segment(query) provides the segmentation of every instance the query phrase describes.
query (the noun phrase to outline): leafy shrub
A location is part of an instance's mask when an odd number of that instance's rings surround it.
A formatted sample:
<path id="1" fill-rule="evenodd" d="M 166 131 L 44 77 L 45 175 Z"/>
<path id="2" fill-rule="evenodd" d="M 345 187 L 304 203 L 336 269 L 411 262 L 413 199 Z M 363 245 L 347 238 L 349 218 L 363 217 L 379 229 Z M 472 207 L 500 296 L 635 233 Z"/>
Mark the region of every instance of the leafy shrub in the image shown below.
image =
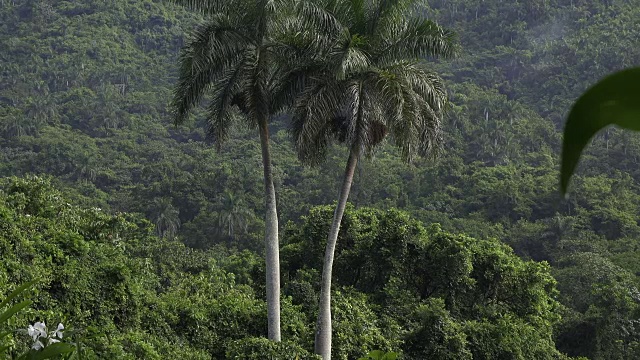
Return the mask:
<path id="1" fill-rule="evenodd" d="M 286 360 L 293 359 L 306 360 L 321 359 L 320 356 L 312 354 L 298 345 L 287 341 L 278 342 L 274 342 L 262 337 L 250 337 L 232 342 L 227 349 L 226 358 L 229 359 L 255 360 Z"/>

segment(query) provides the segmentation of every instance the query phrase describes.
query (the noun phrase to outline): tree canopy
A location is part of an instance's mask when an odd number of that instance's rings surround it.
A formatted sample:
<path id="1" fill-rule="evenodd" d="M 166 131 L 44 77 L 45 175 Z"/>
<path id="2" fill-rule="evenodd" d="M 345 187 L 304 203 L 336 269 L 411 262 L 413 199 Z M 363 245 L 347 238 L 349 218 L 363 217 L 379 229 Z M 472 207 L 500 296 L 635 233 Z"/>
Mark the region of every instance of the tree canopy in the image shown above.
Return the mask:
<path id="1" fill-rule="evenodd" d="M 42 192 L 65 200 L 49 209 L 27 201 L 33 195 L 11 195 L 16 206 L 28 205 L 45 213 L 36 216 L 3 202 L 0 298 L 39 272 L 58 280 L 50 285 L 44 280 L 35 287 L 33 307 L 11 329 L 24 328 L 39 317 L 55 321 L 66 313 L 80 327 L 96 332 L 90 346 L 97 356 L 129 358 L 223 358 L 227 353 L 248 358 L 262 352 L 312 350 L 311 315 L 317 300 L 317 265 L 283 276 L 283 304 L 283 345 L 274 346 L 262 340 L 266 326 L 262 236 L 265 232 L 262 160 L 254 129 L 248 129 L 242 121 L 229 128 L 229 138 L 218 153 L 206 137 L 206 106 L 195 108 L 182 127 L 174 127 L 168 105 L 178 76 L 177 59 L 190 31 L 205 22 L 205 16 L 166 2 L 13 0 L 1 2 L 0 11 L 0 173 L 6 183 L 32 182 L 31 175 L 48 176 L 53 188 Z M 443 151 L 438 162 L 420 158 L 411 164 L 402 163 L 402 152 L 386 140 L 355 168 L 350 212 L 400 210 L 427 229 L 436 222 L 444 233 L 490 243 L 494 254 L 506 243 L 525 264 L 530 260 L 548 262 L 558 293 L 552 296 L 560 305 L 549 334 L 544 327 L 528 328 L 529 320 L 472 322 L 458 313 L 465 303 L 454 305 L 431 283 L 398 282 L 387 271 L 399 271 L 395 262 L 360 270 L 378 287 L 369 289 L 358 282 L 336 285 L 336 317 L 372 324 L 365 335 L 355 321 L 336 321 L 336 355 L 359 358 L 372 350 L 412 352 L 413 356 L 480 356 L 477 344 L 492 343 L 491 354 L 525 354 L 545 348 L 547 343 L 516 342 L 548 334 L 558 352 L 595 359 L 628 359 L 636 357 L 638 286 L 639 139 L 636 133 L 606 128 L 592 137 L 573 176 L 570 196 L 564 200 L 557 194 L 563 122 L 577 98 L 605 75 L 637 65 L 640 9 L 630 1 L 506 1 L 430 0 L 423 9 L 427 19 L 458 34 L 462 50 L 455 61 L 429 62 L 449 91 L 448 111 L 443 123 Z M 339 146 L 327 146 L 326 161 L 313 169 L 298 162 L 286 115 L 277 115 L 269 122 L 274 180 L 282 231 L 302 227 L 318 205 L 332 204 L 348 152 Z M 440 295 L 422 300 L 419 311 L 396 304 L 397 317 L 411 318 L 413 328 L 402 334 L 381 310 L 382 286 L 402 300 L 413 285 Z M 252 214 L 245 214 L 246 229 L 232 239 L 220 229 L 220 219 L 229 214 L 225 201 L 227 191 L 239 197 Z M 90 219 L 121 226 L 134 234 L 114 244 L 100 237 L 102 224 L 89 229 Z M 322 239 L 318 237 L 308 255 L 308 260 L 319 261 Z M 150 256 L 129 241 L 163 248 Z M 283 254 L 299 245 L 285 246 L 282 257 L 290 268 L 298 259 Z M 199 338 L 192 325 L 216 335 L 211 340 Z M 419 331 L 434 324 L 445 324 L 439 333 Z M 195 293 L 189 283 L 199 284 L 212 293 Z M 511 328 L 518 338 L 499 337 Z M 150 335 L 146 323 L 162 330 Z M 343 259 L 362 260 L 339 251 Z M 450 345 L 436 349 L 421 344 Z M 604 276 L 587 276 L 601 269 Z"/>

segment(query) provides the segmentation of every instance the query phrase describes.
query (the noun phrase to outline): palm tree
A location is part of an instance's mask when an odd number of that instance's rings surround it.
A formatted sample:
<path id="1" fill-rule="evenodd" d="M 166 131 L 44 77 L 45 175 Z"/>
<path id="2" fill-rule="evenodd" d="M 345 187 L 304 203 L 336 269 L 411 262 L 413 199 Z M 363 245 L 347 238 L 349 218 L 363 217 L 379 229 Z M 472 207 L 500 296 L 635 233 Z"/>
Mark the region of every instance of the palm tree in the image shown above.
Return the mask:
<path id="1" fill-rule="evenodd" d="M 206 15 L 206 22 L 196 29 L 191 39 L 183 49 L 179 59 L 180 66 L 178 83 L 175 90 L 172 106 L 175 111 L 175 125 L 185 122 L 192 108 L 198 104 L 204 94 L 210 94 L 211 101 L 208 107 L 207 132 L 216 142 L 219 150 L 221 143 L 227 139 L 238 109 L 250 127 L 258 128 L 261 146 L 266 208 L 265 231 L 266 284 L 268 327 L 268 338 L 280 342 L 280 289 L 278 223 L 269 141 L 268 120 L 275 114 L 282 111 L 291 101 L 292 95 L 300 86 L 302 69 L 282 65 L 278 60 L 287 57 L 292 65 L 300 54 L 297 44 L 306 38 L 298 25 L 303 25 L 292 10 L 299 9 L 300 0 L 172 0 Z"/>
<path id="2" fill-rule="evenodd" d="M 151 208 L 151 218 L 155 225 L 157 234 L 160 237 L 172 239 L 174 238 L 180 226 L 179 210 L 174 207 L 170 198 L 163 197 L 161 198 L 154 198 Z"/>
<path id="3" fill-rule="evenodd" d="M 340 2 L 329 0 L 323 4 L 335 16 L 338 35 L 331 50 L 327 54 L 318 73 L 309 78 L 294 107 L 292 127 L 298 154 L 302 162 L 314 164 L 323 159 L 327 148 L 333 140 L 346 144 L 349 154 L 333 220 L 327 241 L 322 276 L 320 302 L 314 350 L 325 359 L 331 359 L 331 282 L 334 253 L 341 222 L 358 160 L 363 154 L 368 155 L 389 135 L 400 149 L 404 160 L 409 161 L 416 155 L 433 155 L 441 142 L 441 121 L 447 98 L 446 92 L 439 76 L 432 72 L 420 58 L 453 55 L 455 51 L 453 34 L 421 16 L 415 0 L 347 0 Z"/>
<path id="4" fill-rule="evenodd" d="M 239 232 L 243 234 L 247 232 L 248 224 L 248 220 L 253 216 L 253 212 L 247 207 L 242 196 L 235 196 L 232 192 L 225 190 L 223 195 L 222 202 L 218 218 L 218 231 L 223 235 L 231 239 L 237 240 Z"/>
<path id="5" fill-rule="evenodd" d="M 32 119 L 34 125 L 38 128 L 50 123 L 54 122 L 58 114 L 57 111 L 56 106 L 50 95 L 46 94 L 28 98 L 27 102 L 28 102 L 25 112 L 26 116 Z"/>
<path id="6" fill-rule="evenodd" d="M 0 130 L 2 131 L 3 135 L 9 138 L 16 137 L 33 134 L 37 132 L 37 128 L 31 118 L 24 115 L 21 111 L 15 110 L 8 111 L 6 116 L 0 117 Z"/>
<path id="7" fill-rule="evenodd" d="M 95 158 L 87 153 L 85 153 L 77 162 L 75 166 L 76 170 L 75 171 L 76 179 L 87 182 L 95 182 L 97 175 L 97 166 Z"/>

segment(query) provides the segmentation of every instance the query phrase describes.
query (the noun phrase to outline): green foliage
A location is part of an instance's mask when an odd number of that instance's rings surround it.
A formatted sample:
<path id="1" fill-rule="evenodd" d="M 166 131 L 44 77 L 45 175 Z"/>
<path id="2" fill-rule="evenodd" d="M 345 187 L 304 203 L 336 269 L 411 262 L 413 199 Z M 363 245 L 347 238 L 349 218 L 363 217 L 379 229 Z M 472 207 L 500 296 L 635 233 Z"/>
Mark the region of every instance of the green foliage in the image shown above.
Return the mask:
<path id="1" fill-rule="evenodd" d="M 30 300 L 25 300 L 16 304 L 10 305 L 13 300 L 21 295 L 26 290 L 33 286 L 36 281 L 31 281 L 18 287 L 4 298 L 0 304 L 0 330 L 0 350 L 0 354 L 4 354 L 11 349 L 13 341 L 11 336 L 12 331 L 7 324 L 10 319 L 22 310 L 31 305 L 32 301 Z"/>
<path id="2" fill-rule="evenodd" d="M 380 350 L 376 350 L 369 352 L 366 356 L 357 360 L 394 360 L 397 358 L 398 354 L 393 352 L 388 352 L 386 353 Z"/>
<path id="3" fill-rule="evenodd" d="M 364 352 L 374 349 L 382 349 L 389 350 L 398 347 L 399 341 L 390 336 L 388 319 L 381 318 L 375 311 L 375 306 L 368 301 L 367 295 L 347 289 L 333 292 L 333 306 L 332 357 L 336 359 L 346 360 L 356 358 Z"/>
<path id="4" fill-rule="evenodd" d="M 4 323 L 6 321 L 14 315 L 32 303 L 30 300 L 26 300 L 16 304 L 5 310 L 0 315 L 0 323 Z M 8 306 L 11 301 L 15 298 L 19 296 L 26 290 L 33 286 L 36 282 L 35 280 L 24 284 L 16 288 L 13 292 L 6 296 L 0 304 L 0 309 L 4 309 L 5 306 Z"/>
<path id="5" fill-rule="evenodd" d="M 264 293 L 261 237 L 265 224 L 258 216 L 246 216 L 247 229 L 228 237 L 218 224 L 226 208 L 225 191 L 243 198 L 244 206 L 258 215 L 264 211 L 259 150 L 253 129 L 233 126 L 222 152 L 217 153 L 205 140 L 206 109 L 197 108 L 182 128 L 174 129 L 166 106 L 177 74 L 176 60 L 187 29 L 194 29 L 203 17 L 162 1 L 3 1 L 0 16 L 0 176 L 51 175 L 55 189 L 36 191 L 20 185 L 34 200 L 17 193 L 0 195 L 0 298 L 34 278 L 50 279 L 34 288 L 33 306 L 11 318 L 19 329 L 37 317 L 59 320 L 65 312 L 91 344 L 86 358 L 211 358 L 211 354 L 193 346 L 153 312 L 164 305 L 157 297 L 215 267 L 235 274 L 235 284 L 259 299 Z M 548 260 L 557 278 L 562 319 L 552 330 L 559 350 L 570 355 L 604 359 L 634 357 L 633 288 L 639 269 L 637 213 L 640 175 L 640 134 L 612 127 L 597 132 L 583 152 L 578 170 L 572 177 L 572 198 L 560 200 L 556 191 L 562 139 L 560 130 L 575 99 L 605 75 L 637 65 L 640 7 L 629 1 L 505 1 L 433 0 L 422 10 L 435 22 L 458 33 L 463 50 L 454 62 L 427 64 L 442 76 L 451 96 L 444 125 L 444 149 L 438 162 L 401 163 L 399 151 L 386 143 L 358 166 L 350 199 L 356 207 L 401 208 L 423 224 L 440 223 L 443 232 L 504 241 L 523 259 Z M 313 227 L 298 228 L 309 217 L 331 215 L 311 208 L 332 202 L 347 152 L 329 146 L 325 163 L 314 169 L 298 163 L 283 116 L 273 118 L 270 126 L 279 214 L 288 231 L 305 240 L 285 245 L 281 260 L 292 270 L 283 275 L 283 291 L 292 297 L 290 335 L 298 333 L 295 343 L 310 351 L 313 336 L 299 327 L 301 322 L 313 328 L 317 301 L 319 253 L 328 222 L 316 222 Z M 383 248 L 345 232 L 364 251 L 372 251 L 360 273 L 371 285 L 355 280 L 348 263 L 361 264 L 356 252 L 343 248 L 341 281 L 367 292 L 367 301 L 389 339 L 404 339 L 408 331 L 418 331 L 417 310 L 423 300 L 402 275 L 402 231 L 394 230 L 399 237 Z M 442 238 L 439 253 L 451 256 L 447 271 L 464 275 L 469 262 L 464 240 Z M 621 277 L 579 277 L 580 272 L 592 273 L 588 266 L 572 260 L 580 256 Z M 501 326 L 484 324 L 473 326 L 475 339 L 500 337 Z M 483 257 L 500 265 L 484 269 L 488 277 L 516 265 L 496 255 Z M 114 227 L 135 223 L 139 232 L 113 239 Z M 457 325 L 463 322 L 441 291 L 438 296 Z M 358 230 L 378 241 L 379 223 Z M 453 297 L 459 312 L 466 307 L 464 290 Z M 165 225 L 157 220 L 170 203 L 173 216 Z M 518 343 L 492 340 L 498 349 L 514 349 Z M 474 276 L 460 276 L 458 285 L 473 286 Z M 157 239 L 153 231 L 163 231 L 177 240 Z M 515 319 L 513 332 L 528 334 Z M 407 241 L 408 254 L 420 247 Z M 418 265 L 432 259 L 422 253 Z M 521 270 L 509 279 L 524 279 Z M 115 325 L 112 314 L 126 321 Z M 32 209 L 26 214 L 12 205 Z"/>
<path id="6" fill-rule="evenodd" d="M 574 356 L 579 355 L 595 359 L 630 359 L 637 355 L 638 338 L 640 334 L 635 323 L 640 310 L 640 300 L 635 276 L 599 254 L 583 252 L 563 259 L 560 269 L 555 272 L 560 284 L 560 293 L 565 302 L 572 304 L 572 308 L 562 325 L 558 343 L 559 348 Z"/>
<path id="7" fill-rule="evenodd" d="M 241 359 L 254 360 L 265 359 L 274 360 L 297 359 L 302 360 L 321 359 L 318 355 L 314 355 L 295 344 L 289 343 L 286 341 L 276 343 L 265 338 L 246 338 L 232 343 L 228 348 L 225 359 Z"/>
<path id="8" fill-rule="evenodd" d="M 64 317 L 84 334 L 85 358 L 151 358 L 181 357 L 205 359 L 224 355 L 227 342 L 250 335 L 259 336 L 267 329 L 263 303 L 255 298 L 250 288 L 233 284 L 233 275 L 202 261 L 200 253 L 192 251 L 169 239 L 154 237 L 150 224 L 138 217 L 124 214 L 111 215 L 97 208 L 86 209 L 67 203 L 63 195 L 52 187 L 47 178 L 3 178 L 0 194 L 0 213 L 6 220 L 0 228 L 0 245 L 3 249 L 3 261 L 0 269 L 7 277 L 0 285 L 0 293 L 7 293 L 8 287 L 20 279 L 43 279 L 33 298 L 33 310 L 28 315 L 47 319 Z M 292 333 L 302 334 L 304 325 L 295 322 L 297 310 L 293 308 L 288 311 L 290 322 L 285 323 Z M 198 328 L 208 328 L 212 336 L 204 338 Z"/>
<path id="9" fill-rule="evenodd" d="M 523 360 L 532 358 L 539 359 L 557 359 L 563 357 L 555 348 L 551 333 L 521 319 L 516 319 L 511 316 L 506 316 L 491 323 L 487 322 L 473 321 L 466 324 L 465 331 L 468 335 L 468 339 L 473 359 L 487 359 L 506 358 Z"/>
<path id="10" fill-rule="evenodd" d="M 356 210 L 349 208 L 345 214 L 338 241 L 334 269 L 336 290 L 347 289 L 346 294 L 355 294 L 364 299 L 365 294 L 377 310 L 367 316 L 368 303 L 354 303 L 358 297 L 344 298 L 343 290 L 336 291 L 335 310 L 334 354 L 338 356 L 351 348 L 351 343 L 357 344 L 355 348 L 402 349 L 403 356 L 408 359 L 441 358 L 492 358 L 499 356 L 554 358 L 559 355 L 553 343 L 553 329 L 560 319 L 560 305 L 556 299 L 557 291 L 548 264 L 521 260 L 505 245 L 494 239 L 481 240 L 446 232 L 436 225 L 426 228 L 405 213 L 394 209 L 386 211 L 364 208 Z M 332 218 L 331 206 L 313 208 L 301 225 L 288 225 L 283 253 L 292 261 L 282 265 L 302 285 L 305 273 L 312 274 L 311 283 L 318 281 L 317 272 L 307 272 L 320 264 L 320 253 L 312 249 L 321 242 Z M 349 316 L 350 324 L 368 323 L 367 331 L 362 334 L 344 327 L 341 322 L 345 305 L 360 311 Z M 305 293 L 299 290 L 292 293 L 294 302 L 306 303 Z M 377 334 L 394 341 L 375 343 Z M 514 332 L 520 334 L 522 342 L 513 337 Z"/>
<path id="11" fill-rule="evenodd" d="M 561 183 L 561 193 L 566 193 L 569 180 L 575 169 L 583 149 L 591 138 L 600 130 L 611 125 L 616 125 L 626 129 L 640 131 L 640 109 L 637 104 L 640 97 L 640 68 L 631 68 L 611 75 L 597 83 L 578 99 L 569 114 L 565 128 L 562 154 Z"/>
<path id="12" fill-rule="evenodd" d="M 14 305 L 5 310 L 4 307 L 9 305 L 15 298 L 19 297 L 26 291 L 31 289 L 35 284 L 37 280 L 33 280 L 18 287 L 3 300 L 0 304 L 0 310 L 4 311 L 0 315 L 0 337 L 1 343 L 0 350 L 0 354 L 8 353 L 9 357 L 13 357 L 11 352 L 15 353 L 12 348 L 15 342 L 10 336 L 12 332 L 5 322 L 13 325 L 18 322 L 9 322 L 9 320 L 21 311 L 33 303 L 31 300 L 25 300 Z M 60 342 L 61 335 L 56 334 L 56 343 L 50 340 L 42 344 L 44 338 L 53 336 L 48 334 L 45 326 L 44 332 L 33 336 L 34 346 L 16 358 L 20 360 L 25 359 L 53 359 L 70 358 L 63 356 L 72 353 L 76 350 L 76 346 L 65 342 Z M 39 348 L 35 348 L 35 344 L 40 344 Z M 32 333 L 26 333 L 31 337 Z"/>
<path id="13" fill-rule="evenodd" d="M 65 355 L 74 352 L 74 346 L 70 344 L 62 343 L 56 343 L 50 345 L 39 351 L 32 350 L 28 352 L 17 358 L 19 360 L 32 360 L 55 359 L 62 359 L 66 357 Z"/>
<path id="14" fill-rule="evenodd" d="M 430 298 L 416 310 L 418 324 L 418 328 L 407 335 L 405 339 L 406 348 L 404 358 L 413 359 L 472 359 L 472 355 L 470 351 L 467 336 L 463 330 L 463 326 L 446 310 L 444 300 L 440 298 Z"/>

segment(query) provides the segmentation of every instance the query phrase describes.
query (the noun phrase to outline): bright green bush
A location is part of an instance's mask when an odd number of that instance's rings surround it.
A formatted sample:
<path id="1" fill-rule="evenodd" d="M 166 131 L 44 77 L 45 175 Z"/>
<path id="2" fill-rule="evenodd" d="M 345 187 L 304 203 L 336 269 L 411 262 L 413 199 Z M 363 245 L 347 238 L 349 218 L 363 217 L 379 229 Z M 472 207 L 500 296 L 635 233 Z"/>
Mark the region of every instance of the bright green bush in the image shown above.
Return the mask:
<path id="1" fill-rule="evenodd" d="M 259 338 L 246 338 L 232 342 L 227 349 L 226 355 L 226 359 L 251 360 L 285 360 L 294 359 L 305 360 L 322 359 L 318 356 L 311 353 L 294 343 L 286 341 L 276 343 L 260 336 Z"/>

